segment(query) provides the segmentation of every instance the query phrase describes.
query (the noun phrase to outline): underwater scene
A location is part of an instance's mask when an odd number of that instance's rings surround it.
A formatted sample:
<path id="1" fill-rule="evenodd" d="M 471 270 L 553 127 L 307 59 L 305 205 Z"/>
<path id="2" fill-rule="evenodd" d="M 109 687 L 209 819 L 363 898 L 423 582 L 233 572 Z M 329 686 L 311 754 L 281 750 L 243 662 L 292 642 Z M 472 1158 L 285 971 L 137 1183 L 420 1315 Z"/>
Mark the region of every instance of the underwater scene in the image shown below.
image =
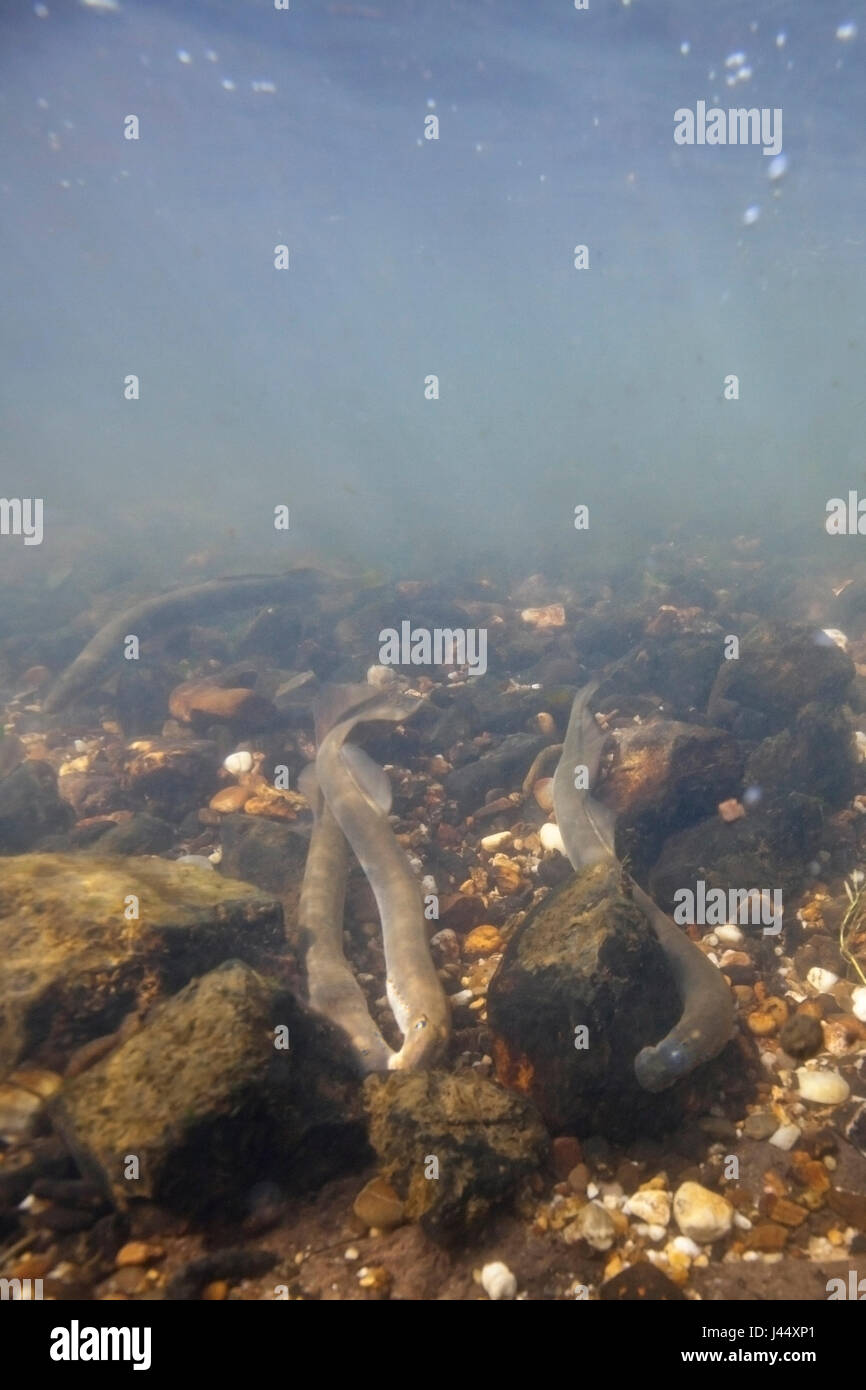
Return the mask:
<path id="1" fill-rule="evenodd" d="M 0 1299 L 51 1304 L 53 1361 L 109 1359 L 99 1317 L 138 1327 L 160 1303 L 523 1301 L 700 1305 L 709 1347 L 714 1304 L 798 1303 L 796 1314 L 734 1310 L 746 1359 L 807 1359 L 816 1304 L 866 1298 L 866 68 L 863 0 L 122 0 L 8 0 L 0 12 L 2 257 L 0 603 Z"/>

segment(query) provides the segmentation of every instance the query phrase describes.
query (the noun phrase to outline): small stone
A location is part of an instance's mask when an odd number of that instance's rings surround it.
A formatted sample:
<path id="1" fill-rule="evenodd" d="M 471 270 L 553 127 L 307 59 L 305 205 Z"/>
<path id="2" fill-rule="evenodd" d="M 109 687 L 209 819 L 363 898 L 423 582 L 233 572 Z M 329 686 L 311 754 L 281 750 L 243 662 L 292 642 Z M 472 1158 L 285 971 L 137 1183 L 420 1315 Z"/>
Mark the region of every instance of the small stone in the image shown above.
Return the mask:
<path id="1" fill-rule="evenodd" d="M 743 1126 L 744 1134 L 752 1140 L 767 1140 L 778 1130 L 778 1121 L 770 1112 L 756 1112 L 748 1116 Z"/>
<path id="2" fill-rule="evenodd" d="M 733 1208 L 726 1199 L 695 1182 L 685 1182 L 677 1189 L 673 1204 L 674 1216 L 681 1233 L 701 1244 L 710 1243 L 728 1234 L 732 1226 Z"/>
<path id="3" fill-rule="evenodd" d="M 497 887 L 503 894 L 509 896 L 519 891 L 524 885 L 519 864 L 504 854 L 495 854 L 490 862 L 491 872 Z"/>
<path id="4" fill-rule="evenodd" d="M 556 732 L 556 725 L 553 717 L 549 712 L 543 711 L 537 714 L 535 718 L 536 725 L 540 733 L 552 738 Z"/>
<path id="5" fill-rule="evenodd" d="M 788 1008 L 783 1000 L 773 997 L 768 997 L 762 1004 L 760 1008 L 749 1015 L 747 1019 L 747 1024 L 751 1032 L 759 1036 L 769 1036 L 777 1032 L 780 1027 L 788 1020 Z"/>
<path id="6" fill-rule="evenodd" d="M 732 823 L 740 819 L 745 817 L 746 813 L 744 806 L 737 799 L 728 799 L 718 804 L 717 810 L 722 820 L 726 823 Z"/>
<path id="7" fill-rule="evenodd" d="M 770 1136 L 769 1143 L 783 1151 L 789 1151 L 799 1139 L 801 1134 L 800 1128 L 794 1124 L 783 1124 Z"/>
<path id="8" fill-rule="evenodd" d="M 376 1296 L 380 1298 L 386 1298 L 390 1290 L 392 1279 L 389 1271 L 384 1266 L 373 1266 L 371 1267 L 362 1267 L 358 1272 L 358 1280 L 361 1287 L 371 1291 Z"/>
<path id="9" fill-rule="evenodd" d="M 237 776 L 245 774 L 251 771 L 253 767 L 253 758 L 251 753 L 245 749 L 230 754 L 224 759 L 223 764 L 224 769 L 233 775 Z"/>
<path id="10" fill-rule="evenodd" d="M 131 1241 L 121 1247 L 115 1258 L 115 1264 L 117 1268 L 141 1266 L 163 1258 L 165 1253 L 163 1247 L 151 1245 L 142 1241 Z"/>
<path id="11" fill-rule="evenodd" d="M 835 1105 L 847 1100 L 850 1094 L 850 1087 L 837 1071 L 832 1070 L 816 1071 L 804 1067 L 797 1069 L 800 1097 L 821 1105 Z"/>
<path id="12" fill-rule="evenodd" d="M 228 1298 L 229 1286 L 227 1280 L 215 1280 L 206 1285 L 202 1292 L 201 1297 L 204 1301 L 224 1301 Z"/>
<path id="13" fill-rule="evenodd" d="M 683 1300 L 685 1295 L 675 1282 L 650 1262 L 642 1262 L 630 1266 L 602 1285 L 599 1298 L 606 1301 L 649 1301 L 653 1302 Z"/>
<path id="14" fill-rule="evenodd" d="M 602 1252 L 609 1250 L 614 1242 L 616 1232 L 614 1223 L 609 1212 L 597 1202 L 591 1202 L 579 1212 L 577 1218 L 562 1232 L 567 1244 L 572 1244 L 582 1240 L 596 1250 Z"/>
<path id="15" fill-rule="evenodd" d="M 517 1292 L 517 1280 L 505 1263 L 497 1262 L 486 1263 L 481 1272 L 481 1284 L 491 1301 L 513 1300 Z"/>
<path id="16" fill-rule="evenodd" d="M 715 934 L 720 942 L 727 946 L 733 947 L 742 943 L 744 939 L 744 934 L 738 926 L 734 924 L 723 924 L 714 928 Z"/>
<path id="17" fill-rule="evenodd" d="M 569 1175 L 582 1161 L 582 1151 L 579 1139 L 566 1135 L 555 1138 L 552 1142 L 552 1159 L 555 1172 L 560 1179 L 567 1179 Z"/>
<path id="18" fill-rule="evenodd" d="M 552 822 L 546 822 L 539 828 L 539 837 L 542 847 L 546 851 L 556 851 L 565 856 L 564 843 L 558 826 Z"/>
<path id="19" fill-rule="evenodd" d="M 784 1247 L 790 1232 L 782 1225 L 771 1223 L 762 1224 L 755 1227 L 744 1236 L 744 1246 L 746 1250 L 770 1253 L 781 1251 Z"/>
<path id="20" fill-rule="evenodd" d="M 509 829 L 504 831 L 488 835 L 479 840 L 481 849 L 487 852 L 493 852 L 510 843 L 513 835 Z"/>
<path id="21" fill-rule="evenodd" d="M 351 1262 L 355 1261 L 359 1258 L 360 1253 L 357 1247 L 351 1246 L 346 1249 L 344 1256 L 344 1260 Z"/>
<path id="22" fill-rule="evenodd" d="M 860 1021 L 866 1023 L 866 986 L 859 986 L 853 990 L 852 997 L 852 1010 L 855 1017 Z"/>
<path id="23" fill-rule="evenodd" d="M 463 951 L 465 957 L 469 959 L 486 956 L 503 949 L 505 944 L 500 932 L 494 925 L 481 925 L 472 929 L 464 940 Z"/>
<path id="24" fill-rule="evenodd" d="M 404 1205 L 392 1187 L 382 1177 L 376 1177 L 367 1183 L 355 1199 L 353 1206 L 354 1213 L 367 1227 L 389 1230 L 399 1226 L 404 1221 Z"/>
<path id="25" fill-rule="evenodd" d="M 568 1185 L 572 1192 L 581 1195 L 586 1193 L 589 1182 L 589 1170 L 586 1164 L 580 1162 L 567 1176 Z"/>
<path id="26" fill-rule="evenodd" d="M 249 788 L 235 785 L 220 789 L 211 799 L 209 803 L 210 809 L 222 814 L 230 814 L 242 811 L 246 803 L 250 799 L 252 794 Z"/>
<path id="27" fill-rule="evenodd" d="M 521 611 L 521 618 L 524 623 L 539 630 L 552 630 L 564 628 L 566 624 L 566 616 L 562 604 L 551 604 L 541 608 L 527 608 Z"/>
<path id="28" fill-rule="evenodd" d="M 797 1227 L 808 1217 L 808 1210 L 785 1198 L 773 1196 L 769 1204 L 769 1214 L 773 1221 L 787 1227 Z"/>
<path id="29" fill-rule="evenodd" d="M 663 1233 L 670 1221 L 671 1213 L 671 1197 L 669 1193 L 658 1189 L 640 1189 L 630 1197 L 624 1208 L 625 1212 L 652 1226 L 661 1228 Z"/>
<path id="30" fill-rule="evenodd" d="M 837 983 L 839 976 L 830 971 L 817 966 L 809 970 L 806 977 L 807 982 L 819 993 L 828 993 L 833 985 Z"/>
<path id="31" fill-rule="evenodd" d="M 537 780 L 533 787 L 533 796 L 536 802 L 544 811 L 549 812 L 553 810 L 553 778 L 548 777 Z"/>
<path id="32" fill-rule="evenodd" d="M 115 1287 L 118 1291 L 128 1295 L 142 1292 L 147 1287 L 147 1280 L 145 1270 L 139 1266 L 126 1266 L 118 1270 L 113 1279 Z"/>
<path id="33" fill-rule="evenodd" d="M 796 1059 L 804 1059 L 815 1055 L 823 1048 L 823 1034 L 820 1022 L 814 1016 L 799 1012 L 786 1021 L 780 1030 L 779 1039 L 781 1046 L 788 1055 Z"/>

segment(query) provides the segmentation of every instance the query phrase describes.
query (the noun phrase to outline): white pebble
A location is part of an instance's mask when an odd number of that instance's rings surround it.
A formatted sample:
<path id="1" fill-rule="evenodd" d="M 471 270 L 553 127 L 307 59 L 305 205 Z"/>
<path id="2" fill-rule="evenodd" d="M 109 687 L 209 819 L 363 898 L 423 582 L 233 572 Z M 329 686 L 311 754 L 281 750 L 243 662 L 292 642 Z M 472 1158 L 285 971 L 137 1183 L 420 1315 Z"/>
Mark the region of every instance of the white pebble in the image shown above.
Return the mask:
<path id="1" fill-rule="evenodd" d="M 494 851 L 510 843 L 512 837 L 510 829 L 500 832 L 491 834 L 484 837 L 480 840 L 480 847 L 486 851 Z"/>
<path id="2" fill-rule="evenodd" d="M 711 1243 L 721 1238 L 731 1230 L 734 1211 L 732 1206 L 725 1198 L 695 1182 L 683 1182 L 674 1194 L 673 1207 L 674 1216 L 681 1233 L 701 1244 Z"/>
<path id="3" fill-rule="evenodd" d="M 242 750 L 228 755 L 224 760 L 223 765 L 224 769 L 233 775 L 237 776 L 247 773 L 252 770 L 253 764 L 252 754 L 247 750 Z"/>
<path id="4" fill-rule="evenodd" d="M 657 1189 L 644 1189 L 633 1193 L 625 1205 L 624 1212 L 629 1215 L 633 1215 L 642 1221 L 651 1225 L 666 1227 L 670 1221 L 671 1211 L 671 1195 L 665 1191 Z"/>
<path id="5" fill-rule="evenodd" d="M 858 760 L 860 762 L 866 761 L 866 733 L 859 730 L 855 732 L 855 743 Z"/>
<path id="6" fill-rule="evenodd" d="M 723 924 L 715 928 L 715 934 L 720 942 L 727 945 L 735 945 L 743 942 L 744 938 L 744 934 L 736 924 Z"/>
<path id="7" fill-rule="evenodd" d="M 359 1252 L 357 1248 L 353 1246 L 346 1249 L 344 1257 L 347 1261 L 356 1261 L 359 1257 Z"/>
<path id="8" fill-rule="evenodd" d="M 392 685 L 397 679 L 397 673 L 392 667 L 381 665 L 374 665 L 367 669 L 366 678 L 367 683 L 380 688 Z"/>
<path id="9" fill-rule="evenodd" d="M 734 1219 L 734 1223 L 739 1229 L 746 1230 L 752 1229 L 752 1221 L 741 1212 L 735 1212 Z"/>
<path id="10" fill-rule="evenodd" d="M 768 1142 L 782 1151 L 790 1151 L 800 1137 L 801 1131 L 797 1125 L 791 1124 L 783 1124 L 770 1137 Z"/>
<path id="11" fill-rule="evenodd" d="M 436 880 L 433 876 L 428 874 L 423 877 L 421 881 L 421 886 L 424 893 L 428 895 L 435 895 L 437 892 Z"/>
<path id="12" fill-rule="evenodd" d="M 484 1266 L 481 1273 L 481 1284 L 491 1301 L 513 1300 L 517 1292 L 517 1282 L 515 1277 L 505 1264 L 501 1262 L 491 1262 Z"/>
<path id="13" fill-rule="evenodd" d="M 449 997 L 452 1007 L 456 1007 L 467 1006 L 471 1003 L 474 996 L 471 989 L 465 989 L 454 994 Z"/>
<path id="14" fill-rule="evenodd" d="M 831 971 L 816 966 L 809 970 L 806 977 L 807 981 L 814 989 L 820 993 L 827 993 L 838 981 L 838 976 Z"/>
<path id="15" fill-rule="evenodd" d="M 558 825 L 551 822 L 546 822 L 540 827 L 539 837 L 542 847 L 547 851 L 555 850 L 564 855 L 566 851 Z"/>
<path id="16" fill-rule="evenodd" d="M 834 1105 L 847 1100 L 850 1094 L 850 1086 L 836 1070 L 817 1071 L 802 1067 L 797 1069 L 800 1096 L 817 1104 Z"/>
<path id="17" fill-rule="evenodd" d="M 670 1244 L 672 1249 L 679 1253 L 687 1256 L 693 1259 L 698 1257 L 701 1253 L 700 1247 L 691 1238 L 681 1235 L 673 1238 Z"/>
<path id="18" fill-rule="evenodd" d="M 855 1017 L 862 1022 L 866 1022 L 866 986 L 859 986 L 852 991 L 852 1010 Z"/>
<path id="19" fill-rule="evenodd" d="M 222 862 L 223 852 L 222 847 L 218 846 L 214 851 L 210 853 L 207 857 L 210 863 L 215 866 L 220 864 Z"/>
<path id="20" fill-rule="evenodd" d="M 843 651 L 847 651 L 849 643 L 846 634 L 840 630 L 835 628 L 825 628 L 821 631 L 831 642 L 836 645 Z"/>

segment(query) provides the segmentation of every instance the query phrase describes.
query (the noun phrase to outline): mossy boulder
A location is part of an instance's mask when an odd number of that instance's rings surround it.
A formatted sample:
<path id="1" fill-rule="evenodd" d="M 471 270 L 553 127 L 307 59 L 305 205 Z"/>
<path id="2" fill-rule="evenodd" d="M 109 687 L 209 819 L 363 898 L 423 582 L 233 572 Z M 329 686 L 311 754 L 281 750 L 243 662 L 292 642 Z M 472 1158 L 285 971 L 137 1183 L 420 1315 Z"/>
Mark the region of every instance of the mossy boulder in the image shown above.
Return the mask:
<path id="1" fill-rule="evenodd" d="M 178 990 L 192 978 L 235 956 L 259 964 L 283 947 L 281 904 L 246 884 L 201 868 L 157 859 L 99 857 L 88 854 L 30 854 L 5 861 L 0 882 L 0 1080 L 24 1057 L 62 1071 L 69 1053 L 84 1042 L 115 1030 L 126 1014 L 141 1001 Z"/>
<path id="2" fill-rule="evenodd" d="M 360 1084 L 349 1047 L 337 1030 L 241 961 L 228 961 L 154 1008 L 145 1027 L 84 1074 L 68 1082 L 49 1107 L 53 1123 L 82 1168 L 121 1209 L 138 1199 L 152 1200 L 175 1210 L 203 1215 L 217 1211 L 223 1216 L 237 1209 L 251 1186 L 266 1179 L 297 1190 L 316 1185 L 348 1164 L 367 1157 L 360 1105 Z"/>

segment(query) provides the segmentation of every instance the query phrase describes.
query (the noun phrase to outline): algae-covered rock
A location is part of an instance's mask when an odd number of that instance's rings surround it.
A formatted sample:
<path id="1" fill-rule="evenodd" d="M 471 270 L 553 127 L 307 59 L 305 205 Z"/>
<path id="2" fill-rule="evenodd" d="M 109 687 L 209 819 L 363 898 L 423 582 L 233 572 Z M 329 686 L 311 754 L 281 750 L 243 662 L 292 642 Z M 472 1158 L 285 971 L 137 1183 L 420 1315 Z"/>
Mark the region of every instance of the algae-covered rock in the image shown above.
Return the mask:
<path id="1" fill-rule="evenodd" d="M 30 850 L 44 837 L 66 830 L 74 819 L 74 813 L 68 804 L 58 795 L 56 774 L 48 763 L 29 759 L 22 763 L 0 781 L 0 854 L 13 854 Z"/>
<path id="2" fill-rule="evenodd" d="M 71 854 L 31 855 L 6 860 L 0 880 L 0 1079 L 22 1058 L 42 1057 L 47 1065 L 61 1063 L 72 1049 L 96 1037 L 113 1031 L 145 990 L 149 998 L 160 989 L 172 993 L 197 975 L 236 955 L 255 964 L 264 954 L 282 947 L 281 905 L 248 885 L 195 867 L 156 859 L 124 859 Z"/>
<path id="3" fill-rule="evenodd" d="M 708 702 L 708 714 L 711 720 L 750 737 L 776 732 L 785 726 L 803 706 L 815 701 L 837 706 L 846 699 L 855 675 L 854 662 L 823 631 L 805 625 L 779 622 L 765 622 L 751 629 L 742 640 L 738 658 L 722 662 Z"/>
<path id="4" fill-rule="evenodd" d="M 253 1183 L 270 1180 L 301 1189 L 315 1185 L 366 1153 L 360 1114 L 360 1086 L 351 1052 L 338 1031 L 240 961 L 230 961 L 203 976 L 154 1009 L 145 1027 L 90 1070 L 68 1082 L 49 1106 L 53 1122 L 85 1174 L 97 1182 L 120 1208 L 141 1197 L 183 1212 L 231 1211 Z"/>
<path id="5" fill-rule="evenodd" d="M 747 781 L 765 791 L 799 791 L 821 797 L 834 807 L 843 805 L 853 796 L 857 765 L 853 725 L 846 710 L 812 703 L 800 709 L 792 729 L 786 729 L 762 741 L 749 760 L 746 773 Z"/>
<path id="6" fill-rule="evenodd" d="M 650 875 L 651 894 L 665 911 L 672 912 L 676 904 L 675 894 L 682 889 L 695 890 L 698 879 L 709 889 L 780 889 L 785 903 L 793 900 L 806 882 L 810 864 L 820 848 L 823 819 L 821 803 L 814 797 L 791 791 L 787 796 L 767 796 L 745 817 L 728 824 L 716 815 L 669 837 Z"/>
<path id="7" fill-rule="evenodd" d="M 633 1070 L 634 1059 L 644 1046 L 655 1044 L 669 1031 L 681 1013 L 678 998 L 665 958 L 643 914 L 624 893 L 617 868 L 602 863 L 575 876 L 544 899 L 512 937 L 488 991 L 488 1014 L 497 1078 L 533 1100 L 553 1133 L 596 1134 L 623 1140 L 669 1127 L 682 1116 L 684 1084 L 653 1096 L 639 1088 Z"/>
<path id="8" fill-rule="evenodd" d="M 295 924 L 297 907 L 309 845 L 309 832 L 291 825 L 242 814 L 229 814 L 222 819 L 220 827 L 222 850 L 221 871 L 254 884 L 267 892 L 279 895 L 282 901 L 287 930 L 291 933 Z"/>
<path id="9" fill-rule="evenodd" d="M 460 1240 L 481 1227 L 493 1208 L 509 1198 L 522 1180 L 539 1169 L 546 1156 L 549 1141 L 535 1109 L 524 1099 L 473 1073 L 454 1075 L 435 1071 L 368 1077 L 364 1085 L 364 1103 L 368 1113 L 370 1141 L 382 1161 L 383 1174 L 405 1204 L 406 1219 L 418 1221 L 429 1236 L 442 1244 Z"/>

